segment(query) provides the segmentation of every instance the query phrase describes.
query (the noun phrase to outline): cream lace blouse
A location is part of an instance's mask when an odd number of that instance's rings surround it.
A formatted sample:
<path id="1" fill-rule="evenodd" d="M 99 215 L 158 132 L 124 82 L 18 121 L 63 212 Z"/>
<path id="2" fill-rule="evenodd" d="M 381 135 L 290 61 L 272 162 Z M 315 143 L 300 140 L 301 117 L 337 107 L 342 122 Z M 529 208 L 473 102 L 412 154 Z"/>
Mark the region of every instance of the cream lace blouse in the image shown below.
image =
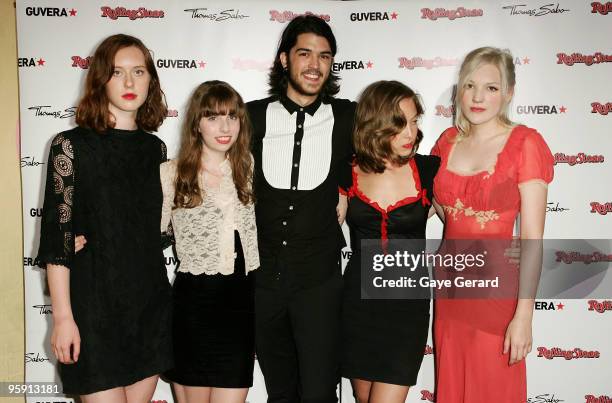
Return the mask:
<path id="1" fill-rule="evenodd" d="M 232 172 L 229 159 L 220 164 L 223 175 L 218 189 L 204 188 L 202 174 L 199 178 L 200 188 L 205 190 L 202 204 L 193 208 L 174 208 L 176 168 L 176 159 L 161 164 L 160 171 L 163 196 L 161 231 L 166 231 L 171 221 L 176 242 L 176 250 L 180 263 L 178 271 L 191 273 L 196 275 L 204 273 L 210 275 L 220 273 L 226 275 L 234 273 L 234 230 L 238 230 L 243 248 L 247 273 L 259 267 L 259 260 L 254 205 L 251 203 L 245 206 L 238 198 L 232 177 Z"/>

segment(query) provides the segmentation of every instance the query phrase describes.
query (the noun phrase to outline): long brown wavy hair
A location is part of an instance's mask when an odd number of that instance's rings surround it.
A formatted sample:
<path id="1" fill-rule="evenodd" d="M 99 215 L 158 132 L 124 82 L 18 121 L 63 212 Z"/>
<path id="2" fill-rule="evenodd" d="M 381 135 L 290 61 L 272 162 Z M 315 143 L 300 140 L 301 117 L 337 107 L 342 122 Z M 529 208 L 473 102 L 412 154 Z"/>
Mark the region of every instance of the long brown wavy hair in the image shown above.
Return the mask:
<path id="1" fill-rule="evenodd" d="M 391 140 L 406 127 L 408 123 L 399 105 L 402 100 L 408 98 L 414 101 L 418 117 L 424 113 L 424 109 L 418 95 L 409 87 L 398 81 L 386 81 L 382 80 L 373 83 L 364 89 L 359 98 L 356 114 L 353 138 L 356 162 L 362 171 L 367 172 L 382 173 L 385 169 L 385 160 L 397 166 L 403 165 L 416 154 L 423 135 L 419 128 L 411 155 L 404 157 L 394 155 L 391 145 Z"/>
<path id="2" fill-rule="evenodd" d="M 136 123 L 139 128 L 148 132 L 157 131 L 167 114 L 167 107 L 164 93 L 161 89 L 159 78 L 150 52 L 140 39 L 129 35 L 119 34 L 107 37 L 97 48 L 92 58 L 89 66 L 85 84 L 84 94 L 78 105 L 76 116 L 76 123 L 80 126 L 86 127 L 101 133 L 115 126 L 108 107 L 109 103 L 105 86 L 112 77 L 114 69 L 114 61 L 116 53 L 120 50 L 127 47 L 135 47 L 143 52 L 145 59 L 145 66 L 151 78 L 149 85 L 147 97 L 144 104 L 137 110 Z"/>
<path id="3" fill-rule="evenodd" d="M 201 119 L 212 116 L 229 114 L 238 117 L 240 122 L 240 129 L 237 140 L 228 151 L 227 155 L 232 171 L 233 181 L 236 188 L 239 200 L 245 205 L 254 201 L 252 186 L 253 166 L 250 152 L 251 126 L 243 99 L 237 91 L 226 82 L 215 80 L 201 83 L 191 96 L 187 112 L 185 116 L 181 136 L 181 144 L 177 161 L 177 175 L 175 185 L 175 195 L 174 202 L 175 208 L 192 208 L 201 204 L 203 199 L 203 190 L 199 187 L 198 178 L 202 165 L 203 142 L 202 135 L 198 130 Z"/>

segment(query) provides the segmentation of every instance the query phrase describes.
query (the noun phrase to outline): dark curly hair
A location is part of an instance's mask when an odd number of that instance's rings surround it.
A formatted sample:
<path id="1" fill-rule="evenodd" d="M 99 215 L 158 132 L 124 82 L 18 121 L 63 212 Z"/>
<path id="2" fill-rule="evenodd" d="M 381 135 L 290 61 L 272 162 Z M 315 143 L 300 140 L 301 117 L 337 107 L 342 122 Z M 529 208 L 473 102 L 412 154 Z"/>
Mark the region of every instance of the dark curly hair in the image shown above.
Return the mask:
<path id="1" fill-rule="evenodd" d="M 329 25 L 322 19 L 313 15 L 303 15 L 295 18 L 288 24 L 282 34 L 273 64 L 269 74 L 269 94 L 280 97 L 286 94 L 288 83 L 288 72 L 284 69 L 280 59 L 281 53 L 288 53 L 296 45 L 299 34 L 311 33 L 325 38 L 328 42 L 331 48 L 332 56 L 335 56 L 337 49 L 336 39 Z M 328 101 L 339 92 L 339 83 L 340 77 L 331 70 L 329 76 L 322 88 L 321 93 L 321 100 Z"/>

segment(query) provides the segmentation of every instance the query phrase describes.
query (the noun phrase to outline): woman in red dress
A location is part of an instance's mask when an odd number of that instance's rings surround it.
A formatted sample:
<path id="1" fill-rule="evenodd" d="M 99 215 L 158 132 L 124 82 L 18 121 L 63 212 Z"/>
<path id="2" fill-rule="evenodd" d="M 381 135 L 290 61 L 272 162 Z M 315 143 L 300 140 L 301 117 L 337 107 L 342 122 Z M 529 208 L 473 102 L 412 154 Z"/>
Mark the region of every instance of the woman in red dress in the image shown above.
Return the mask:
<path id="1" fill-rule="evenodd" d="M 441 158 L 441 165 L 434 182 L 435 208 L 445 223 L 444 239 L 512 239 L 515 219 L 520 211 L 520 239 L 541 239 L 544 229 L 547 188 L 553 177 L 553 157 L 541 135 L 536 130 L 511 122 L 508 117 L 508 107 L 513 95 L 515 80 L 513 58 L 509 51 L 488 47 L 473 50 L 467 55 L 461 67 L 455 100 L 456 116 L 455 126 L 448 129 L 441 135 L 431 152 Z M 526 371 L 524 358 L 531 351 L 533 299 L 440 299 L 435 300 L 434 334 L 436 361 L 436 399 L 437 403 L 526 402 Z"/>

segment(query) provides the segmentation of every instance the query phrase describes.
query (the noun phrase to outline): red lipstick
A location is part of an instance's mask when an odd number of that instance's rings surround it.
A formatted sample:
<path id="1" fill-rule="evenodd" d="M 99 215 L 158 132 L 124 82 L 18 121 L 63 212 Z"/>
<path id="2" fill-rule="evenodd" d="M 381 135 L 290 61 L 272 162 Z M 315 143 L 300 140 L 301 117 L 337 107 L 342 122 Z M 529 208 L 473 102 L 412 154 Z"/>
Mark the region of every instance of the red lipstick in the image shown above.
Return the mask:
<path id="1" fill-rule="evenodd" d="M 122 95 L 122 98 L 128 100 L 133 100 L 137 97 L 136 94 L 131 93 L 127 93 Z"/>
<path id="2" fill-rule="evenodd" d="M 402 146 L 403 148 L 407 149 L 411 149 L 413 148 L 413 144 L 411 142 L 410 144 L 406 144 Z"/>

